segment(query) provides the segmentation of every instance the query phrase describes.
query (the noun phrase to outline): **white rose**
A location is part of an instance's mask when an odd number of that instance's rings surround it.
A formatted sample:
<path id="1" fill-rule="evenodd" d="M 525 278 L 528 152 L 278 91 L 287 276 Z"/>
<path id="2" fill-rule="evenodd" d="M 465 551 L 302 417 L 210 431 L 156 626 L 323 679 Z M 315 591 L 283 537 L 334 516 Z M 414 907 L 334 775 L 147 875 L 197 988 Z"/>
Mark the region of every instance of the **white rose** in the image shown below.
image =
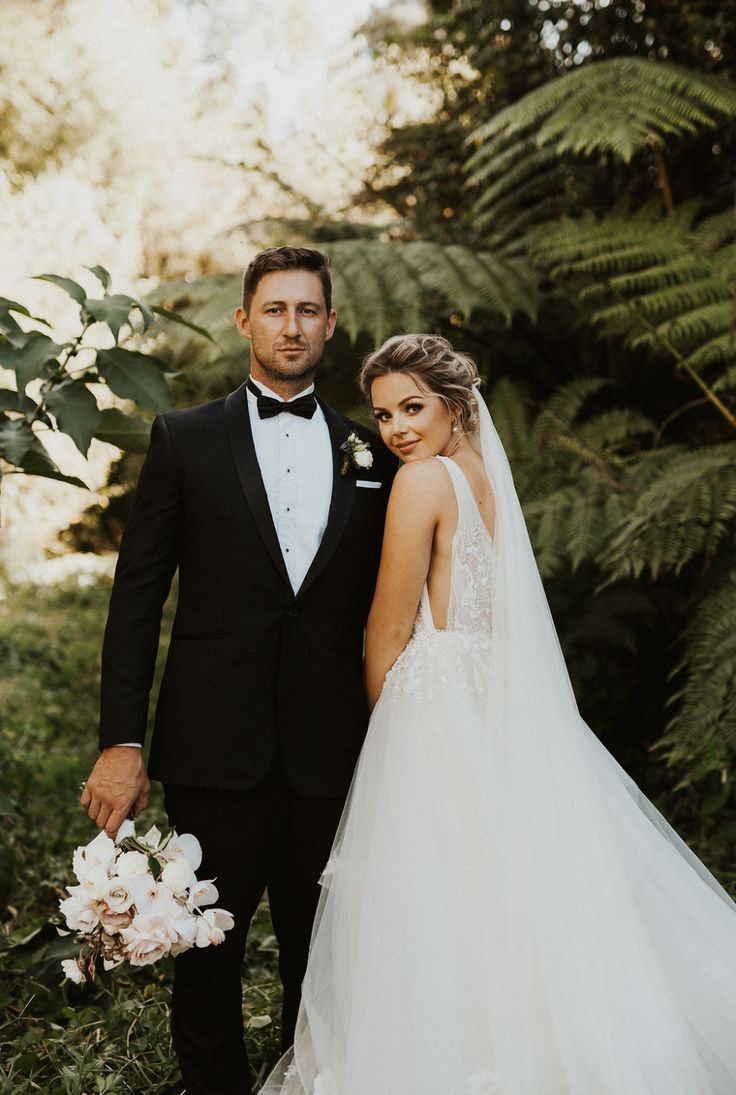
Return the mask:
<path id="1" fill-rule="evenodd" d="M 117 849 L 115 844 L 104 830 L 83 849 L 85 861 L 88 866 L 97 866 L 103 868 L 106 872 L 111 867 L 117 854 Z"/>
<path id="2" fill-rule="evenodd" d="M 148 858 L 144 853 L 137 851 L 129 851 L 119 855 L 116 864 L 116 871 L 118 878 L 126 882 L 137 876 L 146 874 L 149 870 L 149 863 Z"/>
<path id="3" fill-rule="evenodd" d="M 359 467 L 367 469 L 373 466 L 373 454 L 368 450 L 359 450 L 355 452 L 354 457 L 355 464 Z"/>
<path id="4" fill-rule="evenodd" d="M 164 917 L 156 914 L 151 915 L 136 916 L 130 926 L 120 933 L 125 945 L 125 954 L 132 966 L 142 966 L 154 963 L 169 953 L 172 944 L 175 940 Z"/>
<path id="5" fill-rule="evenodd" d="M 133 897 L 131 892 L 126 885 L 125 881 L 117 877 L 113 877 L 110 881 L 108 888 L 102 898 L 102 902 L 113 912 L 124 912 L 128 910 L 133 902 Z"/>
<path id="6" fill-rule="evenodd" d="M 171 890 L 174 894 L 179 895 L 196 883 L 196 875 L 188 859 L 183 856 L 167 862 L 161 874 L 160 881 Z"/>
<path id="7" fill-rule="evenodd" d="M 219 899 L 219 893 L 212 880 L 204 880 L 196 882 L 191 888 L 187 901 L 187 908 L 190 910 L 213 904 Z"/>
<path id="8" fill-rule="evenodd" d="M 207 909 L 197 917 L 196 946 L 201 948 L 211 945 L 220 945 L 224 940 L 224 932 L 234 927 L 234 919 L 230 913 L 221 909 Z"/>
<path id="9" fill-rule="evenodd" d="M 99 917 L 94 899 L 89 900 L 81 885 L 74 887 L 69 887 L 69 897 L 60 901 L 59 908 L 66 921 L 68 928 L 73 931 L 88 934 L 99 924 Z"/>
<path id="10" fill-rule="evenodd" d="M 85 983 L 86 978 L 76 959 L 66 959 L 61 962 L 62 968 L 65 978 L 77 984 Z"/>

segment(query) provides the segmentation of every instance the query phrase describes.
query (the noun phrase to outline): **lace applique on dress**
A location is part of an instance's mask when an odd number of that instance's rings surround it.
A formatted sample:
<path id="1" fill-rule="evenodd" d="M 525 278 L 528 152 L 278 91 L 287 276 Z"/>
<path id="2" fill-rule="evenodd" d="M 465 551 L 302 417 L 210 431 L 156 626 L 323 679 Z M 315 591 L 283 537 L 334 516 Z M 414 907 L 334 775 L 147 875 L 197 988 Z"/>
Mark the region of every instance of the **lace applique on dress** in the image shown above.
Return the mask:
<path id="1" fill-rule="evenodd" d="M 452 545 L 451 577 L 447 627 L 439 630 L 434 627 L 426 584 L 424 588 L 411 639 L 387 675 L 386 684 L 391 700 L 403 695 L 420 695 L 432 700 L 436 683 L 450 683 L 460 691 L 478 694 L 487 687 L 490 668 L 493 543 L 481 517 L 470 486 L 462 471 L 449 459 L 440 457 L 447 468 L 454 486 L 458 505 L 458 523 Z"/>

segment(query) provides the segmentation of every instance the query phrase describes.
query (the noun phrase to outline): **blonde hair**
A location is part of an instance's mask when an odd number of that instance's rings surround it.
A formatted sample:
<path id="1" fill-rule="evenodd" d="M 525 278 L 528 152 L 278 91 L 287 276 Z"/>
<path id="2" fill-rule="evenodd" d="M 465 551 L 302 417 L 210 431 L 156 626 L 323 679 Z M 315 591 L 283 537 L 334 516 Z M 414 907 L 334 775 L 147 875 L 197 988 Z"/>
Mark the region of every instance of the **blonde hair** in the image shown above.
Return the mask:
<path id="1" fill-rule="evenodd" d="M 471 433 L 477 426 L 477 411 L 473 389 L 481 384 L 476 362 L 468 355 L 455 351 L 444 337 L 428 334 L 404 334 L 390 337 L 379 347 L 364 358 L 358 380 L 363 397 L 370 403 L 370 388 L 377 377 L 393 372 L 410 372 L 420 385 L 443 400 L 462 431 Z"/>

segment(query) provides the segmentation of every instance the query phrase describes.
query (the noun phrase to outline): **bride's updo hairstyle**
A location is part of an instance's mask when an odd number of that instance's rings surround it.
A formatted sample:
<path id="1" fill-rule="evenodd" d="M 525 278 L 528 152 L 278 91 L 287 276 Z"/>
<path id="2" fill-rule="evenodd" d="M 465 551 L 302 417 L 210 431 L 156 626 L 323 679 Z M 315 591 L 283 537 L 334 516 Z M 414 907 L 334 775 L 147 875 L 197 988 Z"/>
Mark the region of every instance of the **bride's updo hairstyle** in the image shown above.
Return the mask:
<path id="1" fill-rule="evenodd" d="M 411 373 L 422 389 L 441 397 L 462 432 L 472 432 L 477 426 L 477 412 L 473 389 L 481 384 L 475 361 L 468 355 L 455 351 L 444 337 L 428 334 L 403 334 L 390 337 L 377 349 L 365 357 L 358 379 L 361 391 L 366 401 L 371 404 L 371 384 L 380 376 L 393 372 Z"/>

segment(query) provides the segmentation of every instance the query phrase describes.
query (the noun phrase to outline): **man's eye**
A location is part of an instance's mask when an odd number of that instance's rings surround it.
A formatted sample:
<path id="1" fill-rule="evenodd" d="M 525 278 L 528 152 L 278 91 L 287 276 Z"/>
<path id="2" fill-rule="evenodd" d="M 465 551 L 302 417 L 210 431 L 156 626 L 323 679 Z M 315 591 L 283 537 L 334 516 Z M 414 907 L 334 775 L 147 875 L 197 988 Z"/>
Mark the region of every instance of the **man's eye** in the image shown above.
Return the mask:
<path id="1" fill-rule="evenodd" d="M 305 308 L 306 309 L 302 309 L 303 314 L 308 315 L 316 315 L 316 311 L 315 309 Z"/>

